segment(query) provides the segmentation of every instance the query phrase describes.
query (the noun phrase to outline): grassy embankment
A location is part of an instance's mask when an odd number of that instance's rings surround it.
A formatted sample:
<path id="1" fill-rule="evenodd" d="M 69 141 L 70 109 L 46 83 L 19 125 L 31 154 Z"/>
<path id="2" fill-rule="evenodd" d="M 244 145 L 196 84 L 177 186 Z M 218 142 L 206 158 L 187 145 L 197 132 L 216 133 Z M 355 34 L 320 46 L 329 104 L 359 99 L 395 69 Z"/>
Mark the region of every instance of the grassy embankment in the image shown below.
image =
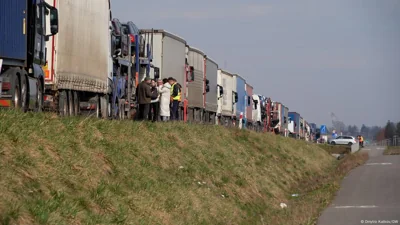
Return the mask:
<path id="1" fill-rule="evenodd" d="M 400 155 L 400 146 L 387 146 L 387 148 L 385 149 L 383 154 L 386 155 Z"/>
<path id="2" fill-rule="evenodd" d="M 347 154 L 351 153 L 351 146 L 345 145 L 334 145 L 326 144 L 322 144 L 318 146 L 320 147 L 327 151 L 328 153 L 333 154 Z"/>
<path id="3" fill-rule="evenodd" d="M 319 213 L 330 202 L 338 188 L 340 180 L 348 171 L 366 160 L 366 154 L 355 154 L 338 161 L 316 145 L 273 135 L 226 129 L 222 127 L 170 123 L 166 124 L 109 121 L 79 118 L 60 118 L 51 114 L 24 114 L 12 111 L 0 111 L 0 224 L 200 224 L 313 224 Z M 283 201 L 288 207 L 282 210 L 279 205 Z M 298 193 L 300 197 L 290 197 L 294 193 Z"/>

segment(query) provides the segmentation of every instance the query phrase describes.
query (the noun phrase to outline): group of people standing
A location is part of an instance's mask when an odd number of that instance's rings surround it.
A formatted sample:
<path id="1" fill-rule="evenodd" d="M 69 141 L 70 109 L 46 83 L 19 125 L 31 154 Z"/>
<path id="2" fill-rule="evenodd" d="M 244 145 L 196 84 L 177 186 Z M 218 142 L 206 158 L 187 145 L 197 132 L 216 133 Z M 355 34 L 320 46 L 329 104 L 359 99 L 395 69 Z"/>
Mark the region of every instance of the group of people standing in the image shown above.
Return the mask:
<path id="1" fill-rule="evenodd" d="M 160 118 L 162 121 L 175 120 L 179 120 L 179 106 L 181 99 L 181 85 L 172 77 L 166 78 L 162 80 L 156 80 L 146 77 L 137 87 L 136 95 L 139 106 L 137 120 L 150 120 L 154 122 L 158 121 Z"/>
<path id="2" fill-rule="evenodd" d="M 364 140 L 363 136 L 359 135 L 357 137 L 359 141 L 359 145 L 361 148 L 364 147 Z"/>

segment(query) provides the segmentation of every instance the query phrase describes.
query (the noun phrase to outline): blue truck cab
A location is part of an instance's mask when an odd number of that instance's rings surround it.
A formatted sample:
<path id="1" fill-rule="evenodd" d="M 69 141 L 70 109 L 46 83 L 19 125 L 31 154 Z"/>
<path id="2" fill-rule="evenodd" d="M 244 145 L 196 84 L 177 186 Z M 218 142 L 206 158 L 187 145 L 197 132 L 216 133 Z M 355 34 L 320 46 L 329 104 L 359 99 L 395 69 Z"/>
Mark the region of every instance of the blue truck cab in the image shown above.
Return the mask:
<path id="1" fill-rule="evenodd" d="M 296 135 L 300 135 L 300 114 L 296 112 L 289 112 L 288 115 L 289 119 L 294 122 L 294 132 Z"/>
<path id="2" fill-rule="evenodd" d="M 19 108 L 25 111 L 30 110 L 41 111 L 43 106 L 44 78 L 44 73 L 42 67 L 46 65 L 46 43 L 50 37 L 58 33 L 58 11 L 43 0 L 1 0 L 0 3 L 0 98 L 0 107 L 8 107 Z M 47 22 L 48 17 L 50 22 L 50 34 L 47 34 L 48 29 Z"/>

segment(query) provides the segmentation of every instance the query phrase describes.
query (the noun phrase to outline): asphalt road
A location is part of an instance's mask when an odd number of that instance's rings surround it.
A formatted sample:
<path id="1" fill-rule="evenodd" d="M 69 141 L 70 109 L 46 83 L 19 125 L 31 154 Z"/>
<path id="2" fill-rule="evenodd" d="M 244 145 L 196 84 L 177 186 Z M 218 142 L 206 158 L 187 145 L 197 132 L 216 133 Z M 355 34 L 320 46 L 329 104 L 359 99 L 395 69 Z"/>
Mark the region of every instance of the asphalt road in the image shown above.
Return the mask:
<path id="1" fill-rule="evenodd" d="M 328 208 L 324 210 L 318 221 L 318 225 L 347 225 L 370 224 L 400 224 L 400 155 L 386 156 L 383 155 L 383 150 L 375 146 L 365 146 L 363 151 L 368 151 L 370 158 L 366 164 L 355 169 L 349 173 L 342 182 L 341 187 L 332 203 Z"/>

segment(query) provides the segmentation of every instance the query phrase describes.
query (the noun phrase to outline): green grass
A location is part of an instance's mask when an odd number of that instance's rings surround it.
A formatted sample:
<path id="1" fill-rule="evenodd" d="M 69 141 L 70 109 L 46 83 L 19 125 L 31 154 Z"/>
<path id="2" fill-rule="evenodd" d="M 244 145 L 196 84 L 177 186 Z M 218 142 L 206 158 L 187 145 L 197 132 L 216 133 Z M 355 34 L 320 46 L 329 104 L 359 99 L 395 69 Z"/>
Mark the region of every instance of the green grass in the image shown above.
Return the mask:
<path id="1" fill-rule="evenodd" d="M 358 165 L 359 154 L 351 155 L 340 161 L 336 160 L 317 145 L 274 135 L 240 130 L 229 130 L 222 127 L 171 123 L 141 123 L 129 121 L 108 121 L 91 118 L 59 118 L 53 114 L 23 113 L 12 111 L 0 111 L 0 224 L 193 224 L 309 224 L 328 203 L 338 187 L 337 183 L 345 172 Z M 287 210 L 279 207 L 281 201 L 288 204 Z M 301 193 L 299 199 L 290 197 L 292 193 Z"/>

